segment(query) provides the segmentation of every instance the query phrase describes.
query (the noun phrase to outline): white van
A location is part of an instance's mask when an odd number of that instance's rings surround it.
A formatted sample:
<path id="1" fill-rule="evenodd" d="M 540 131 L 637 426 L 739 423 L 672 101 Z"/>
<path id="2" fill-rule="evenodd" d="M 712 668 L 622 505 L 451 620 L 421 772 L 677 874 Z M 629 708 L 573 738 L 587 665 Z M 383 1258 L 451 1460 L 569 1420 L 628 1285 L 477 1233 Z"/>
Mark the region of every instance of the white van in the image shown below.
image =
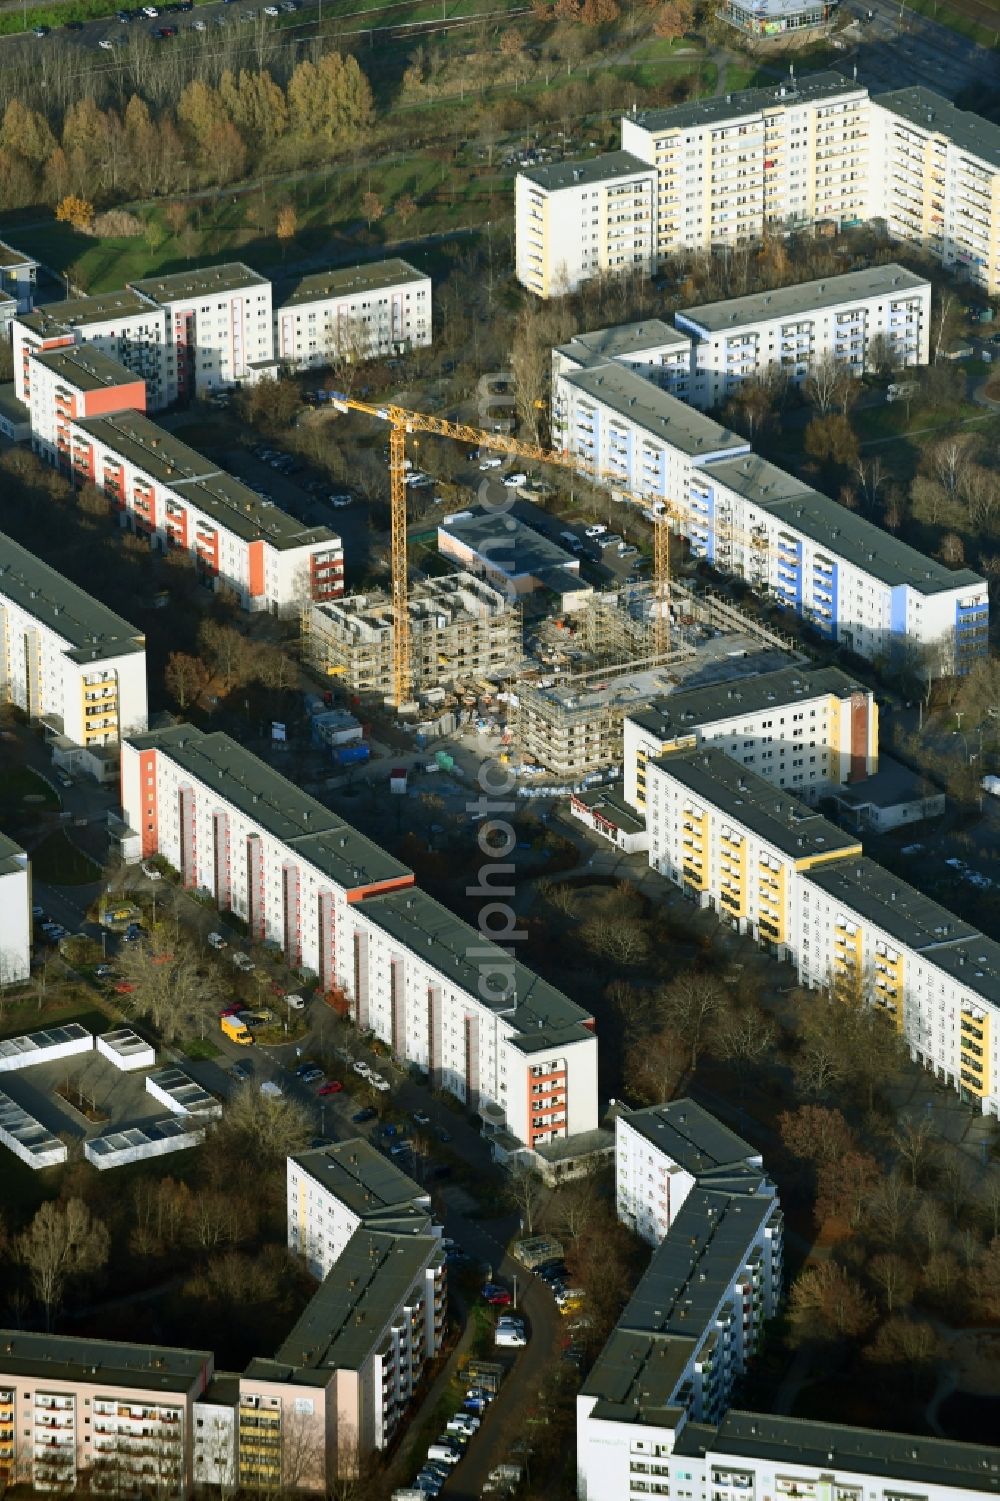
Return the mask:
<path id="1" fill-rule="evenodd" d="M 283 1096 L 283 1089 L 277 1082 L 270 1080 L 265 1080 L 260 1085 L 260 1093 L 267 1098 L 279 1098 Z"/>
<path id="2" fill-rule="evenodd" d="M 462 1457 L 461 1450 L 441 1443 L 434 1443 L 427 1449 L 427 1460 L 436 1461 L 452 1466 L 456 1465 Z"/>

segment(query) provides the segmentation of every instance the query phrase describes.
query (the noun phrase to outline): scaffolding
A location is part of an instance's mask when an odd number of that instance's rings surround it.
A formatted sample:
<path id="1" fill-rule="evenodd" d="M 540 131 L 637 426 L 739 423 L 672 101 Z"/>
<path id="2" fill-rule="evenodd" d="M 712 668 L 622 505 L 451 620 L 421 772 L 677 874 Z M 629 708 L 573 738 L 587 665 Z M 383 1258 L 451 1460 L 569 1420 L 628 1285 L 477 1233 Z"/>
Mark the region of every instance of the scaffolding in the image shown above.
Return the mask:
<path id="1" fill-rule="evenodd" d="M 498 680 L 510 674 L 522 657 L 521 608 L 481 578 L 463 571 L 412 585 L 407 603 L 409 680 L 415 692 L 457 687 L 470 679 Z M 304 657 L 320 674 L 336 678 L 353 692 L 387 698 L 394 692 L 394 604 L 389 594 L 379 591 L 326 602 L 306 601 L 303 607 L 302 634 Z"/>

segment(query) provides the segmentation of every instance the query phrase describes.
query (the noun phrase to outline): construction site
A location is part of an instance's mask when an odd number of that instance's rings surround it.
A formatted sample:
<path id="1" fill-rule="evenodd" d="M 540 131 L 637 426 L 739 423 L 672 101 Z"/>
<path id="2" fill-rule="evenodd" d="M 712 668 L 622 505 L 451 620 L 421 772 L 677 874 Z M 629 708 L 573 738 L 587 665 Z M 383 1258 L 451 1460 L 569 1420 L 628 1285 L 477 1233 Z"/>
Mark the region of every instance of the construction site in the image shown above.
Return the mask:
<path id="1" fill-rule="evenodd" d="M 671 599 L 670 649 L 657 654 L 651 613 L 652 585 L 643 584 L 597 596 L 568 623 L 547 622 L 530 641 L 527 663 L 508 694 L 506 740 L 524 764 L 541 766 L 555 778 L 569 783 L 622 764 L 624 719 L 626 715 L 677 689 L 724 681 L 803 660 L 790 639 L 766 627 L 714 593 L 697 594 L 675 582 Z"/>
<path id="2" fill-rule="evenodd" d="M 409 680 L 415 696 L 440 687 L 460 692 L 471 681 L 502 680 L 515 670 L 522 656 L 521 610 L 487 582 L 465 571 L 412 583 L 406 604 L 408 618 Z M 306 601 L 301 619 L 304 659 L 320 674 L 335 678 L 354 693 L 388 699 L 393 694 L 395 609 L 390 595 L 380 591 L 321 603 Z"/>

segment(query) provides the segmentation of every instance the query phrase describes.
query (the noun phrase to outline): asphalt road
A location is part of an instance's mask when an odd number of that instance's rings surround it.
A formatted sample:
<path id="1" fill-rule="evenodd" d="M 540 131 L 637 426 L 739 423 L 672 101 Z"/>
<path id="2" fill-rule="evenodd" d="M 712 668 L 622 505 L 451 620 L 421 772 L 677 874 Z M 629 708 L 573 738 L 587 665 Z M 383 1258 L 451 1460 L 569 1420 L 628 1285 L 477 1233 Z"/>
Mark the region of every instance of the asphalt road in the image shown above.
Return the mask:
<path id="1" fill-rule="evenodd" d="M 951 98 L 975 84 L 996 85 L 996 56 L 954 31 L 891 0 L 870 0 L 869 4 L 853 5 L 849 8 L 861 27 L 858 46 L 844 55 L 844 70 L 856 61 L 859 80 L 876 93 L 921 84 Z M 871 23 L 866 20 L 869 9 L 874 14 Z"/>

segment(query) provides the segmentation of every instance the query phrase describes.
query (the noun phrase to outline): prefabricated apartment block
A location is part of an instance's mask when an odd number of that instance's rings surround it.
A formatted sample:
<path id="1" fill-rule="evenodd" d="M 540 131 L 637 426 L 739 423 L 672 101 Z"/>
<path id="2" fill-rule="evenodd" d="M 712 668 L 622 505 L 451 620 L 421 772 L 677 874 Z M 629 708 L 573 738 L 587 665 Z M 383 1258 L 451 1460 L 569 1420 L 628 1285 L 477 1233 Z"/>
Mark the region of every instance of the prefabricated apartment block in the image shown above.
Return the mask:
<path id="1" fill-rule="evenodd" d="M 183 726 L 131 739 L 123 751 L 122 801 L 130 832 L 123 842 L 128 858 L 141 859 L 160 852 L 179 870 L 185 887 L 203 890 L 246 922 L 253 940 L 278 942 L 290 966 L 315 973 L 321 990 L 343 994 L 359 1027 L 372 1029 L 400 1059 L 426 1070 L 433 1084 L 458 1096 L 472 1108 L 489 1102 L 501 1109 L 508 1130 L 528 1147 L 597 1127 L 596 1037 L 590 1015 L 489 941 L 489 930 L 475 931 L 415 887 L 412 871 L 226 736 Z"/>
<path id="2" fill-rule="evenodd" d="M 873 776 L 878 766 L 878 714 L 873 692 L 838 669 L 794 666 L 700 687 L 677 690 L 625 715 L 623 796 L 632 807 L 646 809 L 646 763 L 671 751 L 709 745 L 727 753 L 737 765 L 753 769 L 774 786 L 784 787 L 813 802 L 828 788 Z"/>
<path id="3" fill-rule="evenodd" d="M 11 318 L 16 396 L 28 405 L 27 361 L 32 353 L 86 344 L 117 361 L 145 383 L 150 411 L 280 374 L 283 368 L 310 368 L 339 359 L 394 352 L 430 343 L 432 323 L 430 279 L 402 260 L 392 260 L 367 266 L 331 270 L 307 277 L 276 293 L 269 280 L 239 262 L 141 279 L 119 291 L 76 298 L 17 313 Z"/>
<path id="4" fill-rule="evenodd" d="M 411 679 L 415 691 L 458 684 L 466 680 L 495 679 L 506 675 L 522 657 L 520 611 L 502 592 L 470 573 L 460 572 L 412 583 L 407 601 L 411 652 Z M 382 591 L 320 603 L 307 602 L 302 617 L 304 658 L 319 672 L 334 677 L 355 692 L 386 696 L 393 691 L 392 643 L 394 614 L 391 599 Z"/>
<path id="5" fill-rule="evenodd" d="M 306 275 L 276 294 L 274 313 L 274 357 L 283 365 L 301 369 L 402 354 L 409 349 L 429 346 L 432 338 L 432 279 L 404 260 L 395 258 L 367 265 L 328 270 Z"/>
<path id="6" fill-rule="evenodd" d="M 516 272 L 523 284 L 541 297 L 562 295 L 596 274 L 646 272 L 679 251 L 730 248 L 760 240 L 763 236 L 826 223 L 842 228 L 881 219 L 896 239 L 918 245 L 992 296 L 1000 289 L 1000 127 L 919 86 L 870 97 L 865 85 L 830 71 L 664 109 L 633 110 L 621 119 L 621 153 L 519 172 L 516 182 Z M 626 212 L 614 217 L 606 209 L 626 167 L 631 196 Z"/>
<path id="7" fill-rule="evenodd" d="M 0 536 L 0 696 L 82 754 L 93 748 L 112 746 L 126 733 L 143 730 L 147 723 L 147 700 L 145 639 L 139 631 L 5 534 Z"/>
<path id="8" fill-rule="evenodd" d="M 23 848 L 0 831 L 0 988 L 26 979 L 30 976 L 32 942 L 31 883 L 30 859 Z"/>
<path id="9" fill-rule="evenodd" d="M 577 1494 L 581 1501 L 618 1501 L 624 1497 L 711 1495 L 714 1501 L 767 1501 L 775 1496 L 834 1501 L 960 1501 L 984 1501 L 996 1492 L 1000 1453 L 985 1446 L 731 1409 L 734 1380 L 745 1369 L 758 1344 L 762 1321 L 776 1312 L 783 1294 L 782 1213 L 759 1153 L 688 1099 L 618 1116 L 616 1178 L 620 1217 L 657 1247 L 645 1274 L 577 1397 Z"/>

